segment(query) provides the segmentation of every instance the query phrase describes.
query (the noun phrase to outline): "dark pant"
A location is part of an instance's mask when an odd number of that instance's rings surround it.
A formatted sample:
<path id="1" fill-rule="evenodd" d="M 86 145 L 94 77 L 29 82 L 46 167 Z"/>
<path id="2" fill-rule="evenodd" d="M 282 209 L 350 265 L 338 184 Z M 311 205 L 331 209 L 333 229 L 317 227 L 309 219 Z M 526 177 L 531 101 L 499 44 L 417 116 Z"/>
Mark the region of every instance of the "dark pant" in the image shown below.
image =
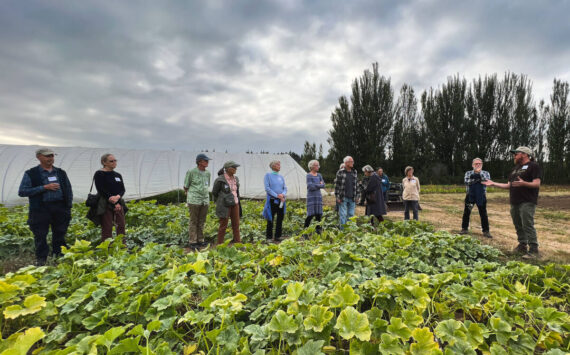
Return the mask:
<path id="1" fill-rule="evenodd" d="M 465 206 L 463 214 L 462 223 L 462 229 L 468 230 L 471 212 L 475 205 L 474 203 L 470 203 L 466 196 L 465 202 Z M 489 224 L 486 206 L 486 201 L 481 205 L 477 205 L 481 221 L 482 231 L 485 232 L 489 232 Z"/>
<path id="2" fill-rule="evenodd" d="M 241 243 L 239 226 L 240 222 L 239 217 L 240 219 L 239 212 L 239 205 L 236 205 L 228 207 L 228 211 L 229 217 L 227 218 L 219 218 L 219 226 L 217 238 L 217 244 L 223 244 L 225 235 L 228 224 L 228 221 L 231 217 L 231 224 L 233 235 L 233 242 Z"/>
<path id="3" fill-rule="evenodd" d="M 266 235 L 267 239 L 272 239 L 273 233 L 273 221 L 277 216 L 275 232 L 275 239 L 281 238 L 282 234 L 282 224 L 284 216 L 284 208 L 279 208 L 280 200 L 270 199 L 271 210 L 272 220 L 267 222 L 266 231 Z"/>
<path id="4" fill-rule="evenodd" d="M 322 214 L 314 214 L 316 215 L 307 216 L 305 220 L 304 227 L 305 228 L 309 227 L 310 224 L 312 219 L 315 218 L 318 223 L 319 223 L 316 227 L 316 232 L 320 234 L 322 230 L 320 223 L 322 216 Z"/>
<path id="5" fill-rule="evenodd" d="M 108 207 L 105 212 L 101 217 L 102 241 L 113 237 L 113 226 L 115 226 L 116 234 L 119 235 L 125 235 L 125 219 L 124 210 L 116 211 L 112 208 Z"/>
<path id="6" fill-rule="evenodd" d="M 42 210 L 36 211 L 30 211 L 28 223 L 34 236 L 36 260 L 46 262 L 49 252 L 49 247 L 47 243 L 47 235 L 51 225 L 52 237 L 52 253 L 57 256 L 61 254 L 61 246 L 67 247 L 65 240 L 65 236 L 71 219 L 71 210 L 66 206 L 64 202 L 44 202 L 44 206 Z"/>
<path id="7" fill-rule="evenodd" d="M 519 244 L 528 244 L 538 246 L 536 230 L 534 226 L 534 216 L 536 208 L 535 204 L 531 202 L 523 202 L 523 203 L 512 205 L 510 210 L 512 219 L 516 230 Z"/>
<path id="8" fill-rule="evenodd" d="M 404 220 L 409 220 L 410 218 L 410 213 L 409 215 L 410 207 L 413 211 L 413 216 L 414 220 L 418 220 L 418 208 L 419 204 L 417 200 L 404 200 L 404 205 L 405 209 L 404 214 Z"/>

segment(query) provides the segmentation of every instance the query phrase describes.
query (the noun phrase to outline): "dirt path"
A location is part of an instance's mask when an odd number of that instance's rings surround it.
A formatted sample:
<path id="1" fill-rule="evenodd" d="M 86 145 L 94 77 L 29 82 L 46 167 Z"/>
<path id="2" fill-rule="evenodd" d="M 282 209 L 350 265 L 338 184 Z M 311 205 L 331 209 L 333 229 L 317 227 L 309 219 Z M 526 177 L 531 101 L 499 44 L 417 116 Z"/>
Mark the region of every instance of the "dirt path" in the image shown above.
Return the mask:
<path id="1" fill-rule="evenodd" d="M 562 192 L 541 192 L 535 218 L 535 226 L 537 230 L 541 256 L 541 260 L 559 263 L 570 263 L 570 191 Z M 517 244 L 517 236 L 510 215 L 510 208 L 507 191 L 488 193 L 488 203 L 487 208 L 489 217 L 490 229 L 493 238 L 489 239 L 482 236 L 480 220 L 476 207 L 471 214 L 470 235 L 484 243 L 496 247 L 508 255 Z M 461 230 L 461 222 L 464 204 L 463 202 L 465 195 L 460 193 L 452 194 L 425 194 L 420 196 L 420 202 L 422 209 L 419 216 L 420 220 L 429 222 L 437 229 L 457 233 Z M 388 213 L 387 218 L 393 220 L 403 219 L 403 209 L 392 208 Z M 356 214 L 364 215 L 364 207 L 357 206 Z M 330 205 L 334 204 L 334 200 L 330 195 L 325 202 Z"/>

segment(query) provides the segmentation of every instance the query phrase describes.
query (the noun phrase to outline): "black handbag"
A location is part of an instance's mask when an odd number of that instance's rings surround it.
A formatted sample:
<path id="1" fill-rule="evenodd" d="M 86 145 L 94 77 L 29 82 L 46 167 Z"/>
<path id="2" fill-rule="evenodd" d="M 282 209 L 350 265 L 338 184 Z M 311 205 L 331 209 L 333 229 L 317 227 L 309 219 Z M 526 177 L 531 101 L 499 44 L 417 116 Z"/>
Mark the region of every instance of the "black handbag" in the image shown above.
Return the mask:
<path id="1" fill-rule="evenodd" d="M 86 200 L 85 203 L 86 206 L 92 208 L 96 208 L 98 204 L 99 196 L 99 194 L 93 194 L 91 193 L 92 191 L 94 181 L 94 177 Z"/>
<path id="2" fill-rule="evenodd" d="M 366 200 L 367 204 L 371 205 L 376 203 L 376 197 L 375 192 L 370 192 L 366 194 Z"/>

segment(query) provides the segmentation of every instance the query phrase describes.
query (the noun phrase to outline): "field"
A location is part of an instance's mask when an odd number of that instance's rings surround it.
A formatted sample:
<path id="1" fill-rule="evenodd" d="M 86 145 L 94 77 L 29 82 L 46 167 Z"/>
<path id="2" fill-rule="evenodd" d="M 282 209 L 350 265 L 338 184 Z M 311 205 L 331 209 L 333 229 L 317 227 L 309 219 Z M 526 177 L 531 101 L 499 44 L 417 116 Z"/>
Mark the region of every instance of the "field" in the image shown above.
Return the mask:
<path id="1" fill-rule="evenodd" d="M 493 241 L 482 240 L 479 232 L 467 237 L 453 234 L 461 217 L 461 194 L 448 193 L 443 197 L 436 193 L 423 196 L 420 219 L 434 223 L 401 222 L 402 211 L 389 212 L 388 221 L 373 228 L 364 217 L 356 218 L 342 231 L 337 230 L 334 209 L 326 207 L 323 235 L 314 233 L 314 226 L 303 232 L 304 203 L 288 203 L 284 233 L 289 237 L 278 244 L 265 244 L 261 202 L 245 202 L 241 231 L 244 244 L 223 245 L 192 252 L 184 248 L 187 241 L 187 211 L 183 205 L 157 205 L 147 201 L 129 203 L 126 246 L 118 240 L 99 244 L 99 230 L 84 218 L 86 208 L 76 205 L 68 237 L 69 248 L 63 258 L 44 267 L 24 266 L 30 262 L 32 246 L 24 208 L 0 209 L 0 253 L 4 275 L 0 279 L 0 354 L 136 353 L 153 354 L 480 354 L 566 354 L 570 348 L 570 267 L 566 253 L 556 250 L 555 237 L 545 237 L 546 231 L 566 228 L 568 210 L 540 208 L 538 218 L 553 222 L 537 224 L 545 256 L 536 265 L 522 262 L 494 247 L 509 250 L 508 219 L 498 215 L 491 218 Z M 503 192 L 490 193 L 494 214 L 507 207 Z M 212 240 L 218 223 L 210 213 L 205 234 Z M 565 196 L 553 192 L 553 202 Z M 569 243 L 559 239 L 561 251 Z M 478 223 L 473 216 L 473 231 Z"/>

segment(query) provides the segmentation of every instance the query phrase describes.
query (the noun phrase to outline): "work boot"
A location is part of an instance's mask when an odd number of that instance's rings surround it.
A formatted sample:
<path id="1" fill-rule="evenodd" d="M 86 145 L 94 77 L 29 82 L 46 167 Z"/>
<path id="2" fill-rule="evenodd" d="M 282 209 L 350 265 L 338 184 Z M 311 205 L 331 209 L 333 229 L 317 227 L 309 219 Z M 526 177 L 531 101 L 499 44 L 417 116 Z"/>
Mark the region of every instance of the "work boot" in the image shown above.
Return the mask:
<path id="1" fill-rule="evenodd" d="M 523 255 L 527 254 L 527 244 L 519 243 L 517 247 L 512 251 L 517 254 Z"/>
<path id="2" fill-rule="evenodd" d="M 468 229 L 463 229 L 458 233 L 461 235 L 465 235 L 469 233 Z"/>
<path id="3" fill-rule="evenodd" d="M 492 236 L 489 231 L 484 231 L 483 234 L 484 237 L 488 238 L 492 238 Z"/>
<path id="4" fill-rule="evenodd" d="M 531 244 L 529 250 L 527 254 L 523 255 L 523 258 L 526 259 L 535 259 L 540 258 L 538 249 L 538 245 L 534 244 Z"/>

